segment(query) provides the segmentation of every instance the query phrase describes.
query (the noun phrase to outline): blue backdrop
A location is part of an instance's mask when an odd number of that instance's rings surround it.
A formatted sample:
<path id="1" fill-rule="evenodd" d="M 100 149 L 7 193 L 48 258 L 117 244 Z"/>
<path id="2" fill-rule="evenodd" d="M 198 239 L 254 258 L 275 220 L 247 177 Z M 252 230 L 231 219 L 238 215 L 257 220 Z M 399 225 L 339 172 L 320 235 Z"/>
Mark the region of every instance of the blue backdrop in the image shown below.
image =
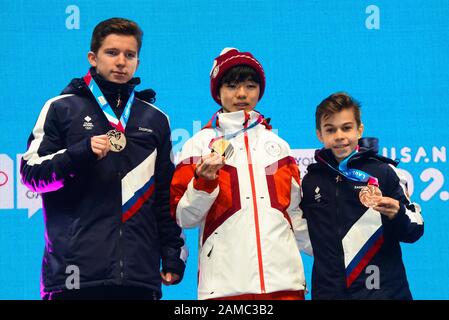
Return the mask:
<path id="1" fill-rule="evenodd" d="M 224 47 L 231 46 L 254 53 L 265 68 L 267 79 L 266 94 L 257 108 L 266 116 L 272 117 L 272 124 L 279 134 L 290 143 L 302 166 L 310 162 L 308 149 L 320 148 L 314 129 L 314 109 L 321 100 L 335 91 L 346 91 L 361 101 L 365 135 L 379 137 L 382 154 L 401 160 L 400 166 L 408 176 L 413 199 L 421 204 L 425 221 L 425 235 L 416 243 L 402 245 L 409 280 L 414 297 L 418 299 L 449 299 L 449 245 L 448 179 L 447 150 L 449 143 L 449 113 L 447 105 L 449 98 L 449 0 L 370 0 L 315 1 L 311 0 L 184 1 L 172 0 L 119 1 L 50 1 L 0 0 L 1 41 L 0 60 L 0 76 L 3 80 L 0 98 L 0 299 L 39 299 L 39 280 L 44 241 L 43 219 L 39 195 L 26 191 L 18 178 L 18 158 L 26 149 L 26 141 L 44 102 L 59 93 L 72 78 L 84 75 L 88 68 L 87 57 L 92 29 L 100 21 L 113 16 L 125 17 L 138 21 L 145 33 L 137 76 L 143 78 L 139 90 L 150 87 L 157 91 L 157 106 L 170 115 L 174 152 L 178 151 L 186 140 L 203 125 L 218 108 L 209 94 L 209 74 L 213 60 Z M 197 230 L 186 230 L 190 254 L 185 279 L 180 285 L 164 289 L 164 299 L 196 299 L 197 257 Z M 312 259 L 303 255 L 309 284 Z"/>

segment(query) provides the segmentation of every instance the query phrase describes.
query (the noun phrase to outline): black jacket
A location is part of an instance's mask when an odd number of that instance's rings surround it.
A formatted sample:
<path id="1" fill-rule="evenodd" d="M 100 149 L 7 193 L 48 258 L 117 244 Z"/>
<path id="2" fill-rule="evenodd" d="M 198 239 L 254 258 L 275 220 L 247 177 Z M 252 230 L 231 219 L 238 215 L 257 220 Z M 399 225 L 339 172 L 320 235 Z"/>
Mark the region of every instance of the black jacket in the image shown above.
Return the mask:
<path id="1" fill-rule="evenodd" d="M 104 134 L 112 128 L 83 79 L 74 79 L 60 96 L 50 99 L 44 106 L 28 141 L 28 149 L 23 157 L 21 165 L 22 180 L 31 190 L 42 193 L 45 224 L 45 246 L 42 269 L 42 294 L 67 289 L 66 282 L 71 266 L 76 266 L 79 270 L 81 288 L 108 285 L 146 288 L 155 292 L 156 297 L 161 297 L 160 263 L 164 271 L 171 271 L 183 276 L 186 262 L 181 258 L 184 241 L 181 235 L 181 230 L 169 214 L 169 187 L 174 168 L 171 158 L 170 128 L 167 116 L 153 105 L 144 100 L 147 95 L 136 92 L 125 134 L 127 143 L 123 152 L 109 152 L 105 158 L 98 161 L 91 149 L 90 137 Z M 133 80 L 124 86 L 124 90 L 128 95 L 138 81 Z M 110 100 L 113 95 L 110 91 L 104 95 Z M 99 86 L 104 87 L 100 80 Z"/>
<path id="2" fill-rule="evenodd" d="M 334 167 L 339 167 L 330 150 L 317 150 L 315 158 L 318 162 L 309 166 L 302 183 L 303 198 L 300 205 L 307 220 L 314 256 L 312 276 L 312 299 L 412 299 L 402 258 L 400 242 L 414 242 L 422 236 L 424 228 L 419 208 L 411 203 L 401 187 L 399 178 L 393 166 L 394 162 L 378 155 L 374 150 L 362 148 L 349 162 L 347 167 L 358 169 L 378 178 L 382 194 L 400 201 L 400 211 L 394 219 L 390 220 L 386 216 L 365 207 L 360 202 L 358 193 L 366 183 L 349 180 L 318 159 L 317 153 Z M 354 230 L 360 230 L 363 221 L 362 217 L 375 217 L 381 226 L 371 237 L 363 238 L 370 232 L 361 231 L 364 235 L 356 234 L 355 239 L 360 240 L 360 250 L 353 260 L 344 257 L 343 241 L 354 241 Z M 381 218 L 379 222 L 378 214 Z"/>

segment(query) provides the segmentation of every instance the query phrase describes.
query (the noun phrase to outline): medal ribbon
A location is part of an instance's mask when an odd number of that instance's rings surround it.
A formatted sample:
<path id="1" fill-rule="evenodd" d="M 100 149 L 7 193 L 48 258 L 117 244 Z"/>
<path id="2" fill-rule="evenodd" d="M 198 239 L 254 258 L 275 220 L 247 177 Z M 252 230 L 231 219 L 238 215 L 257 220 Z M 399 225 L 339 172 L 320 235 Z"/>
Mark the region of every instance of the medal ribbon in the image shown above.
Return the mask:
<path id="1" fill-rule="evenodd" d="M 263 122 L 264 118 L 260 113 L 258 117 L 253 123 L 252 123 L 248 126 L 242 129 L 230 134 L 226 134 L 215 138 L 211 140 L 209 144 L 209 149 L 213 145 L 215 141 L 222 139 L 228 140 L 233 138 L 240 134 L 245 132 L 253 128 L 259 124 Z M 217 111 L 211 119 L 211 124 L 212 128 L 216 130 L 217 133 L 217 131 L 215 121 L 220 111 Z"/>
<path id="2" fill-rule="evenodd" d="M 347 167 L 348 162 L 358 151 L 359 147 L 357 146 L 355 150 L 347 157 L 339 163 L 338 169 L 331 165 L 326 161 L 317 153 L 317 157 L 321 161 L 329 166 L 333 170 L 340 173 L 347 178 L 353 181 L 366 182 L 370 185 L 378 185 L 378 179 L 361 170 Z"/>
<path id="3" fill-rule="evenodd" d="M 111 107 L 107 101 L 98 85 L 95 81 L 89 70 L 88 73 L 82 78 L 92 93 L 96 100 L 109 122 L 112 127 L 123 133 L 124 133 L 129 117 L 131 109 L 134 99 L 135 95 L 133 90 L 130 95 L 120 119 L 117 118 Z"/>

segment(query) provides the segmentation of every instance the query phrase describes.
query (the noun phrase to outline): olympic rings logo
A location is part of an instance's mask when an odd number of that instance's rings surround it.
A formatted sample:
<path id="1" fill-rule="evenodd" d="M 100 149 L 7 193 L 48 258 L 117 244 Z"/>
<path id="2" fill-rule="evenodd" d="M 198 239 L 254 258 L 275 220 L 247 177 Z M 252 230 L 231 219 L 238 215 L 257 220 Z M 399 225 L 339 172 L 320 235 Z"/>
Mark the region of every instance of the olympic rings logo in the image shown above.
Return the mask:
<path id="1" fill-rule="evenodd" d="M 8 176 L 5 172 L 1 171 L 0 172 L 0 187 L 7 184 L 8 180 Z"/>

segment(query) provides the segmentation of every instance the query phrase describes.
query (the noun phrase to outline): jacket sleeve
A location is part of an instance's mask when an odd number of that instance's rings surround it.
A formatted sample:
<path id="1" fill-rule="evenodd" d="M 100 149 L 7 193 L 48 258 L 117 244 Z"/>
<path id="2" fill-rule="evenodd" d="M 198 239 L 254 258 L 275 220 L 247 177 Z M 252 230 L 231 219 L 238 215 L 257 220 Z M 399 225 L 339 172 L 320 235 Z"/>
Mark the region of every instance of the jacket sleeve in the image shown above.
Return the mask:
<path id="1" fill-rule="evenodd" d="M 52 99 L 47 102 L 42 109 L 28 141 L 26 153 L 22 157 L 20 171 L 22 178 L 22 182 L 32 191 L 41 193 L 55 191 L 63 187 L 65 180 L 76 175 L 83 166 L 95 164 L 96 157 L 91 148 L 90 139 L 83 140 L 74 145 L 66 146 L 64 141 L 66 140 L 64 135 L 63 124 L 59 121 L 55 104 Z"/>
<path id="2" fill-rule="evenodd" d="M 291 182 L 291 198 L 289 207 L 287 208 L 287 212 L 289 215 L 292 223 L 293 229 L 298 246 L 300 250 L 311 256 L 313 255 L 312 247 L 308 231 L 307 221 L 303 216 L 303 212 L 299 206 L 301 201 L 300 178 L 300 173 L 296 162 L 292 156 L 291 158 L 293 162 L 290 166 L 292 175 Z"/>
<path id="3" fill-rule="evenodd" d="M 408 195 L 407 188 L 407 183 L 405 177 L 393 166 L 389 164 L 387 175 L 388 183 L 391 184 L 391 190 L 388 196 L 392 198 L 397 199 L 400 203 L 400 208 L 398 213 L 395 218 L 389 221 L 394 229 L 399 241 L 410 243 L 417 241 L 424 233 L 424 222 L 421 213 L 421 209 L 419 205 L 415 203 L 412 203 Z"/>
<path id="4" fill-rule="evenodd" d="M 171 208 L 171 214 L 176 218 L 177 224 L 184 228 L 192 228 L 198 226 L 202 223 L 211 207 L 215 201 L 219 193 L 218 178 L 214 180 L 206 180 L 200 177 L 196 178 L 194 175 L 196 164 L 201 159 L 201 147 L 195 144 L 195 136 L 184 144 L 180 157 L 181 161 L 177 165 L 171 185 L 171 198 L 170 202 Z"/>
<path id="5" fill-rule="evenodd" d="M 157 212 L 159 233 L 162 253 L 162 270 L 165 272 L 172 272 L 178 274 L 181 278 L 175 284 L 180 282 L 184 274 L 186 262 L 188 255 L 187 247 L 185 244 L 185 237 L 181 228 L 177 225 L 175 220 L 171 217 L 170 212 L 169 200 L 170 196 L 170 183 L 173 175 L 174 167 L 172 159 L 172 146 L 170 138 L 170 129 L 167 119 L 161 133 L 161 139 L 158 146 L 158 152 L 156 161 L 155 176 L 155 212 Z"/>

